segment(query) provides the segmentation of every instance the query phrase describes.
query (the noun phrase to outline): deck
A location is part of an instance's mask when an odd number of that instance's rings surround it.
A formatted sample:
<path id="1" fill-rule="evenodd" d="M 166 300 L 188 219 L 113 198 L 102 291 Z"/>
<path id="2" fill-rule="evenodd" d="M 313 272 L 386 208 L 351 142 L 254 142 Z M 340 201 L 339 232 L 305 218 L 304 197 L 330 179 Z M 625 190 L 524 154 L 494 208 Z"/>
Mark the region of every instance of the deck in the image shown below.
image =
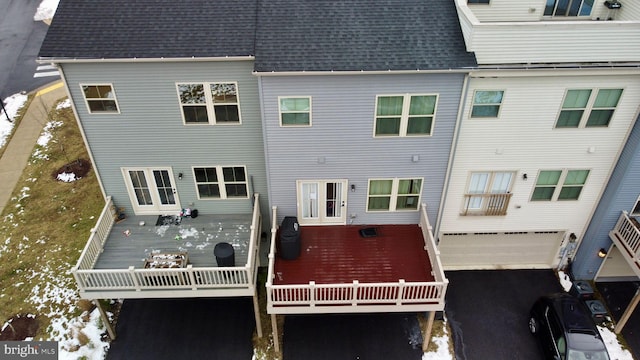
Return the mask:
<path id="1" fill-rule="evenodd" d="M 159 221 L 158 216 L 132 216 L 116 223 L 115 207 L 109 197 L 76 265 L 72 270 L 82 298 L 91 299 L 124 298 L 158 298 L 236 296 L 255 296 L 257 271 L 259 264 L 258 256 L 262 223 L 259 202 L 259 195 L 255 194 L 252 214 L 218 215 L 199 214 L 196 218 L 185 217 L 180 219 L 180 223 Z M 145 260 L 152 254 L 162 254 L 183 253 L 185 258 L 176 267 L 145 268 Z M 233 246 L 235 266 L 218 266 L 214 252 L 215 244 L 225 241 Z"/>
<path id="2" fill-rule="evenodd" d="M 386 312 L 437 311 L 444 310 L 444 298 L 448 282 L 444 274 L 424 205 L 422 206 L 419 224 L 408 225 L 334 226 L 301 226 L 301 255 L 293 260 L 284 260 L 278 255 L 276 214 L 277 208 L 273 209 L 272 233 L 267 284 L 267 312 L 271 314 Z M 376 227 L 377 237 L 360 237 L 359 230 L 365 227 Z"/>
<path id="3" fill-rule="evenodd" d="M 638 218 L 631 216 L 625 211 L 623 211 L 618 220 L 614 228 L 610 231 L 609 236 L 631 266 L 636 275 L 640 278 L 640 222 Z"/>

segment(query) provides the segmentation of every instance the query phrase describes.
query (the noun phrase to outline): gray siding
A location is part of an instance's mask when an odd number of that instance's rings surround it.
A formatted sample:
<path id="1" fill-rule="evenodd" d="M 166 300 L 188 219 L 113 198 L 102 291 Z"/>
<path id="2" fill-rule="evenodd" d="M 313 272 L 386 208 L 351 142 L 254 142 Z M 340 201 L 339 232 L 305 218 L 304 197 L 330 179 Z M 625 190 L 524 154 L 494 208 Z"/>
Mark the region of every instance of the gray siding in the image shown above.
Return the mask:
<path id="1" fill-rule="evenodd" d="M 350 184 L 355 184 L 356 192 L 348 191 L 347 214 L 358 214 L 352 224 L 394 224 L 417 223 L 419 216 L 417 212 L 396 212 L 366 213 L 368 178 L 425 177 L 421 202 L 427 202 L 430 220 L 435 223 L 443 186 L 459 104 L 464 74 L 415 74 L 408 75 L 262 76 L 260 84 L 262 97 L 271 205 L 278 206 L 279 221 L 284 215 L 296 215 L 296 179 L 348 179 Z M 376 95 L 405 94 L 439 94 L 433 135 L 428 137 L 373 138 L 373 132 Z M 279 127 L 278 96 L 312 96 L 312 127 Z M 412 162 L 412 155 L 419 155 L 419 162 Z M 326 163 L 318 164 L 318 157 L 324 157 Z"/>
<path id="2" fill-rule="evenodd" d="M 572 269 L 573 274 L 576 279 L 593 280 L 602 262 L 597 253 L 600 248 L 608 249 L 612 242 L 608 236 L 609 232 L 613 229 L 623 210 L 631 211 L 640 193 L 640 143 L 640 117 L 636 122 L 625 147 L 620 157 L 605 191 L 576 254 Z"/>
<path id="3" fill-rule="evenodd" d="M 198 200 L 191 166 L 245 165 L 254 186 L 248 191 L 261 193 L 262 213 L 268 212 L 267 186 L 263 152 L 263 142 L 259 103 L 257 78 L 251 74 L 253 62 L 247 61 L 231 62 L 104 63 L 75 63 L 63 64 L 63 70 L 94 159 L 107 195 L 111 195 L 116 205 L 132 212 L 131 205 L 121 171 L 121 167 L 171 167 L 175 178 L 178 195 L 182 207 L 196 208 L 203 214 L 245 213 L 250 212 L 253 199 L 213 200 Z M 176 89 L 176 82 L 237 82 L 242 120 L 242 125 L 184 125 Z M 112 83 L 121 114 L 89 114 L 80 87 L 81 83 Z M 184 173 L 183 179 L 178 181 L 178 173 Z"/>

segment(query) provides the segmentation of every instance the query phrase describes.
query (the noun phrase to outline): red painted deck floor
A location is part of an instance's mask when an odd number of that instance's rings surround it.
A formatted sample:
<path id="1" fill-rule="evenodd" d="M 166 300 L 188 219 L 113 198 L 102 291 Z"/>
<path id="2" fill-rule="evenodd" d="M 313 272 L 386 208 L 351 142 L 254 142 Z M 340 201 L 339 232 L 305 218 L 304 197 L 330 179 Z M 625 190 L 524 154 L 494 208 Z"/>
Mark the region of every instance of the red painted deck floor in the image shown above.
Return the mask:
<path id="1" fill-rule="evenodd" d="M 277 256 L 274 268 L 275 278 L 274 285 L 293 284 L 308 284 L 310 280 L 318 284 L 350 283 L 357 279 L 360 283 L 398 282 L 401 278 L 408 282 L 425 282 L 434 281 L 431 271 L 431 265 L 424 247 L 424 242 L 421 230 L 417 225 L 379 225 L 374 227 L 377 231 L 377 237 L 362 238 L 358 232 L 366 226 L 301 226 L 301 255 L 295 260 L 285 260 Z"/>

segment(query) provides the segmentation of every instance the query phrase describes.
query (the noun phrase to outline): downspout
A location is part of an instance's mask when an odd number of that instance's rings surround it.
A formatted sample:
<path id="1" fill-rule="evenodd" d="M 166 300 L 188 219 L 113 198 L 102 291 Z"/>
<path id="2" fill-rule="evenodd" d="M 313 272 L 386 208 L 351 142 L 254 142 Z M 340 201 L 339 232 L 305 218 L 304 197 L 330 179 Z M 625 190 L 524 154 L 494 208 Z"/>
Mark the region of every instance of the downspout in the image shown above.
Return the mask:
<path id="1" fill-rule="evenodd" d="M 463 83 L 459 105 L 458 114 L 454 131 L 447 169 L 445 176 L 445 181 L 438 211 L 438 216 L 434 232 L 435 241 L 437 246 L 439 243 L 439 228 L 440 228 L 443 216 L 443 210 L 446 202 L 450 184 L 450 178 L 456 153 L 457 145 L 462 125 L 462 121 L 465 111 L 466 100 L 468 93 L 469 73 L 466 73 L 464 78 Z"/>
<path id="2" fill-rule="evenodd" d="M 107 195 L 98 170 L 88 141 L 84 130 L 74 101 L 63 70 L 62 65 L 57 63 L 53 64 L 59 69 L 61 79 L 64 85 L 70 101 L 72 110 L 76 119 L 77 124 L 81 133 L 84 144 L 88 154 L 99 185 L 103 196 L 103 199 L 107 200 Z"/>
<path id="3" fill-rule="evenodd" d="M 263 148 L 265 168 L 265 172 L 267 185 L 268 205 L 270 210 L 274 206 L 272 202 L 273 201 L 271 181 L 269 159 L 270 161 L 269 153 L 267 129 L 265 113 L 264 106 L 265 101 L 264 98 L 263 89 L 262 76 L 255 74 L 253 75 L 258 77 L 258 88 L 260 107 L 261 124 L 262 130 L 263 144 Z M 272 215 L 272 213 L 269 213 L 269 219 Z M 274 219 L 270 219 L 272 220 L 267 223 L 271 223 Z"/>

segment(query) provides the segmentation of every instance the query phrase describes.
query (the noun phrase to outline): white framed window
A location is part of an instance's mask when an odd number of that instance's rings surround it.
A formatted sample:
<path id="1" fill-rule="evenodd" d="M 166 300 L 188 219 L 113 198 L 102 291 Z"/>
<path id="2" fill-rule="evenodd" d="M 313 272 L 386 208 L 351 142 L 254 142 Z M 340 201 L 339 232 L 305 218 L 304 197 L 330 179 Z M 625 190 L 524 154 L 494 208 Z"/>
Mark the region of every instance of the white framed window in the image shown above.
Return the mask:
<path id="1" fill-rule="evenodd" d="M 280 120 L 280 125 L 284 127 L 295 126 L 311 126 L 311 97 L 308 96 L 304 97 L 278 97 Z"/>
<path id="2" fill-rule="evenodd" d="M 432 135 L 437 104 L 438 95 L 420 94 L 406 94 L 402 95 L 378 95 L 376 98 L 376 103 L 374 129 L 374 137 L 413 136 L 427 136 Z"/>
<path id="3" fill-rule="evenodd" d="M 639 196 L 635 203 L 631 212 L 631 215 L 638 216 L 640 216 L 640 196 Z"/>
<path id="4" fill-rule="evenodd" d="M 475 90 L 473 98 L 473 103 L 471 111 L 471 118 L 498 118 L 504 95 L 504 90 Z"/>
<path id="5" fill-rule="evenodd" d="M 570 89 L 566 91 L 561 110 L 556 123 L 556 128 L 573 128 L 596 127 L 607 127 L 611 119 L 618 104 L 623 91 L 622 89 Z"/>
<path id="6" fill-rule="evenodd" d="M 373 212 L 414 211 L 418 210 L 422 192 L 423 178 L 388 178 L 384 179 L 369 179 L 368 185 L 367 212 Z"/>
<path id="7" fill-rule="evenodd" d="M 551 201 L 578 200 L 579 197 L 588 177 L 590 170 L 565 170 L 541 170 L 538 175 L 532 196 L 530 201 Z"/>
<path id="8" fill-rule="evenodd" d="M 473 172 L 470 174 L 462 213 L 466 215 L 469 214 L 492 215 L 506 215 L 506 211 L 509 203 L 512 183 L 516 173 L 512 171 L 504 172 L 491 172 Z"/>
<path id="9" fill-rule="evenodd" d="M 218 125 L 227 124 L 236 125 L 241 124 L 241 120 L 239 99 L 237 82 L 218 82 L 216 83 L 178 83 L 176 84 L 183 120 L 185 124 L 213 124 Z"/>
<path id="10" fill-rule="evenodd" d="M 489 4 L 490 2 L 490 0 L 467 0 L 468 4 Z"/>
<path id="11" fill-rule="evenodd" d="M 547 0 L 545 5 L 544 16 L 590 16 L 594 4 L 594 0 Z"/>
<path id="12" fill-rule="evenodd" d="M 202 200 L 217 199 L 228 199 L 235 198 L 244 199 L 248 198 L 248 184 L 245 166 L 207 166 L 199 167 L 193 167 L 193 174 L 198 195 L 198 199 Z"/>
<path id="13" fill-rule="evenodd" d="M 112 84 L 80 84 L 82 91 L 89 113 L 95 114 L 96 113 L 119 113 L 119 109 L 114 89 Z"/>

